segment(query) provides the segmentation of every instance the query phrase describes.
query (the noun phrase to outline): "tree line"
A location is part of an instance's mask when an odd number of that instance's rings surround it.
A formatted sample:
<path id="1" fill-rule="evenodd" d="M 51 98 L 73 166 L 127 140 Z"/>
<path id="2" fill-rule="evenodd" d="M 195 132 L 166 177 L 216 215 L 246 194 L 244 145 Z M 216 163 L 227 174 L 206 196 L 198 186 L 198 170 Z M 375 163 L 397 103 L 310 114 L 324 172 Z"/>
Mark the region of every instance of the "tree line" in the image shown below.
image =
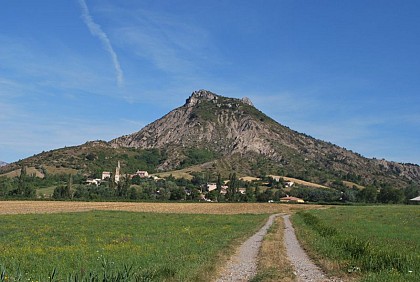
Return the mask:
<path id="1" fill-rule="evenodd" d="M 52 175 L 46 174 L 42 180 L 34 175 L 28 175 L 26 167 L 22 167 L 20 175 L 13 178 L 0 177 L 0 198 L 24 198 L 31 199 L 44 196 L 36 193 L 37 189 L 51 187 L 55 187 L 52 195 L 45 195 L 46 198 L 50 197 L 54 199 L 69 200 L 120 200 L 143 201 L 204 201 L 227 202 L 259 202 L 278 201 L 286 195 L 301 198 L 307 202 L 378 203 L 389 203 L 394 204 L 409 203 L 410 199 L 420 195 L 420 189 L 418 184 L 413 183 L 404 189 L 398 189 L 386 184 L 378 186 L 368 186 L 362 189 L 356 187 L 348 188 L 338 181 L 332 183 L 332 189 L 318 189 L 299 185 L 286 189 L 283 179 L 275 179 L 263 175 L 260 180 L 251 182 L 240 180 L 235 173 L 231 173 L 227 179 L 222 179 L 221 174 L 195 173 L 191 179 L 176 178 L 171 175 L 163 179 L 141 178 L 137 176 L 131 178 L 127 176 L 117 183 L 112 179 L 108 179 L 97 185 L 86 185 L 86 177 L 78 174 L 74 175 Z M 216 189 L 209 191 L 207 186 L 210 182 L 216 184 Z"/>

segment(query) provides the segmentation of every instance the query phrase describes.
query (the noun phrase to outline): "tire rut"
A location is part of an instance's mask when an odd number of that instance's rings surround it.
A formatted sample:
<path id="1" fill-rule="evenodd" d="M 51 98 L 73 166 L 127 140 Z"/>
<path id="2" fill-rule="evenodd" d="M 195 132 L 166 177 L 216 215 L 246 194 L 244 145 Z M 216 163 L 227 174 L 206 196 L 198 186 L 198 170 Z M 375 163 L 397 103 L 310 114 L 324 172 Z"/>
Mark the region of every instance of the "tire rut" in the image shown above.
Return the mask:
<path id="1" fill-rule="evenodd" d="M 276 217 L 283 214 L 275 214 L 271 215 L 263 227 L 256 233 L 243 243 L 233 256 L 230 259 L 222 271 L 221 275 L 219 277 L 215 282 L 231 282 L 248 281 L 253 278 L 256 274 L 257 266 L 257 261 L 258 253 L 262 243 L 262 241 L 267 232 L 269 228 L 273 223 Z"/>

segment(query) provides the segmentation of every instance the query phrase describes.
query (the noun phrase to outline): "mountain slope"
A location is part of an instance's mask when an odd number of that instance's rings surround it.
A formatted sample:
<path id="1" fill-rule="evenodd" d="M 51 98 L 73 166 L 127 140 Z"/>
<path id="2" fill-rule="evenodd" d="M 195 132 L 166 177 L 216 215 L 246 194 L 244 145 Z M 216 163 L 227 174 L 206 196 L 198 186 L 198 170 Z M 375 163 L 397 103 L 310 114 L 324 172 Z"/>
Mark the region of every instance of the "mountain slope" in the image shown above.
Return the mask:
<path id="1" fill-rule="evenodd" d="M 294 131 L 276 122 L 255 108 L 248 99 L 236 99 L 223 97 L 205 90 L 195 91 L 189 98 L 184 105 L 172 111 L 160 119 L 148 125 L 138 132 L 117 138 L 110 142 L 113 147 L 158 148 L 166 150 L 168 158 L 160 168 L 164 170 L 176 168 L 180 165 L 185 157 L 185 151 L 189 148 L 199 148 L 213 152 L 222 160 L 226 162 L 247 163 L 250 169 L 268 161 L 269 165 L 263 165 L 263 170 L 276 170 L 281 173 L 323 182 L 323 178 L 332 176 L 359 182 L 364 179 L 367 185 L 374 181 L 386 182 L 398 185 L 400 181 L 406 183 L 412 180 L 420 182 L 420 167 L 416 165 L 402 164 L 381 160 L 369 159 L 340 147 Z"/>
<path id="2" fill-rule="evenodd" d="M 0 168 L 0 173 L 16 170 L 23 166 L 34 167 L 43 172 L 54 173 L 78 171 L 85 174 L 95 175 L 104 170 L 112 170 L 120 160 L 124 172 L 133 173 L 138 169 L 153 171 L 166 171 L 206 163 L 202 169 L 227 174 L 233 171 L 243 175 L 265 175 L 269 174 L 289 176 L 321 184 L 330 184 L 336 180 L 344 180 L 363 185 L 386 183 L 398 187 L 404 187 L 413 182 L 420 183 L 420 166 L 411 164 L 402 164 L 383 160 L 369 159 L 351 151 L 292 130 L 278 123 L 254 107 L 248 98 L 237 99 L 220 96 L 205 90 L 193 92 L 183 106 L 177 108 L 135 133 L 117 138 L 109 142 L 101 141 L 89 142 L 79 146 L 64 148 L 43 153 Z"/>

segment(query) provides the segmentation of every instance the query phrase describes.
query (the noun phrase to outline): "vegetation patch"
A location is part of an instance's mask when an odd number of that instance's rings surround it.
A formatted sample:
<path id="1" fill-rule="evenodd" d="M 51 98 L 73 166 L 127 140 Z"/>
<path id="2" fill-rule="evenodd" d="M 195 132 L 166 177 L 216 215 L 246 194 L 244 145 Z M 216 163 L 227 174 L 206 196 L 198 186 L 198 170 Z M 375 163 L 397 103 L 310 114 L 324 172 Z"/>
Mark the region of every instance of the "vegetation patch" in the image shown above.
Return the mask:
<path id="1" fill-rule="evenodd" d="M 184 153 L 186 157 L 180 164 L 181 168 L 183 168 L 199 164 L 205 163 L 214 159 L 217 155 L 213 151 L 205 149 L 195 148 L 186 149 Z"/>
<path id="2" fill-rule="evenodd" d="M 328 209 L 299 212 L 292 218 L 299 238 L 305 247 L 316 260 L 329 272 L 336 275 L 349 275 L 359 277 L 364 281 L 420 281 L 420 232 L 420 210 L 415 206 L 364 206 L 360 207 L 336 207 Z"/>
<path id="3" fill-rule="evenodd" d="M 294 281 L 295 276 L 293 272 L 294 270 L 288 259 L 286 250 L 284 244 L 284 225 L 283 218 L 277 217 L 273 225 L 271 226 L 263 240 L 258 258 L 257 275 L 250 282 L 268 282 L 272 281 L 285 282 Z"/>
<path id="4" fill-rule="evenodd" d="M 2 215 L 0 230 L 0 281 L 205 281 L 220 263 L 218 259 L 221 253 L 230 251 L 234 241 L 249 235 L 257 229 L 266 219 L 266 215 L 236 215 L 158 214 L 126 212 L 94 211 L 95 212 L 25 215 Z"/>

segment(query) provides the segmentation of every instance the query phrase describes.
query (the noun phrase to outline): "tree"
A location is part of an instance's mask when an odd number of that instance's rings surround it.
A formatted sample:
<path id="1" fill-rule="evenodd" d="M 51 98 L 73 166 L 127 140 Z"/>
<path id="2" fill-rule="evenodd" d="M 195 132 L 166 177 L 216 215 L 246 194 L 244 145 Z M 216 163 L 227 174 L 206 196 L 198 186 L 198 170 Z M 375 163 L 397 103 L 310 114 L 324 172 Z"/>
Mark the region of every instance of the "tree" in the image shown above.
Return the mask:
<path id="1" fill-rule="evenodd" d="M 129 199 L 133 200 L 137 200 L 138 198 L 138 193 L 136 188 L 135 187 L 131 187 L 129 190 Z"/>
<path id="2" fill-rule="evenodd" d="M 228 187 L 227 191 L 226 198 L 228 201 L 234 201 L 238 200 L 238 191 L 239 185 L 238 180 L 236 176 L 236 173 L 231 173 L 229 176 L 229 180 Z"/>
<path id="3" fill-rule="evenodd" d="M 257 198 L 257 201 L 260 202 L 268 202 L 269 200 L 273 200 L 274 196 L 273 190 L 271 189 L 266 189 L 264 192 L 259 194 Z"/>
<path id="4" fill-rule="evenodd" d="M 72 174 L 69 174 L 69 175 L 66 187 L 66 192 L 65 190 L 66 197 L 71 198 L 72 198 L 72 192 L 73 178 Z"/>
<path id="5" fill-rule="evenodd" d="M 367 187 L 362 190 L 361 190 L 358 192 L 356 197 L 359 202 L 370 203 L 374 203 L 377 201 L 377 197 L 378 193 L 377 188 L 374 186 L 367 186 Z"/>
<path id="6" fill-rule="evenodd" d="M 117 187 L 117 196 L 125 198 L 128 198 L 128 194 L 130 186 L 130 180 L 127 174 L 124 179 L 123 181 L 122 179 L 118 182 Z"/>
<path id="7" fill-rule="evenodd" d="M 54 190 L 52 197 L 55 199 L 69 199 L 71 196 L 68 189 L 68 186 L 60 185 L 62 186 L 57 186 Z"/>
<path id="8" fill-rule="evenodd" d="M 36 191 L 32 184 L 30 183 L 29 178 L 27 175 L 27 170 L 26 166 L 22 166 L 20 175 L 17 179 L 17 184 L 15 189 L 9 191 L 9 195 L 21 197 L 30 198 L 34 197 L 36 193 Z"/>
<path id="9" fill-rule="evenodd" d="M 255 190 L 254 188 L 255 199 L 258 201 L 259 198 L 261 193 L 261 190 L 258 184 L 259 183 L 255 183 Z"/>
<path id="10" fill-rule="evenodd" d="M 413 183 L 412 184 L 404 189 L 405 203 L 409 203 L 410 201 L 410 199 L 412 199 L 420 195 L 420 186 Z"/>
<path id="11" fill-rule="evenodd" d="M 0 177 L 0 196 L 5 197 L 3 196 L 7 196 L 12 189 L 13 188 L 12 181 L 12 180 L 6 177 Z"/>
<path id="12" fill-rule="evenodd" d="M 185 200 L 186 196 L 186 193 L 184 188 L 180 187 L 173 187 L 175 188 L 171 188 L 170 198 L 168 199 L 173 200 Z"/>
<path id="13" fill-rule="evenodd" d="M 217 176 L 216 187 L 216 189 L 220 194 L 223 184 L 222 180 L 221 175 L 219 172 Z"/>
<path id="14" fill-rule="evenodd" d="M 385 203 L 391 203 L 395 204 L 402 203 L 404 199 L 404 195 L 402 190 L 397 189 L 387 185 L 382 188 L 379 193 L 377 197 L 378 202 Z"/>
<path id="15" fill-rule="evenodd" d="M 254 189 L 251 187 L 247 187 L 245 193 L 243 200 L 246 202 L 255 202 L 256 200 L 254 192 Z"/>

